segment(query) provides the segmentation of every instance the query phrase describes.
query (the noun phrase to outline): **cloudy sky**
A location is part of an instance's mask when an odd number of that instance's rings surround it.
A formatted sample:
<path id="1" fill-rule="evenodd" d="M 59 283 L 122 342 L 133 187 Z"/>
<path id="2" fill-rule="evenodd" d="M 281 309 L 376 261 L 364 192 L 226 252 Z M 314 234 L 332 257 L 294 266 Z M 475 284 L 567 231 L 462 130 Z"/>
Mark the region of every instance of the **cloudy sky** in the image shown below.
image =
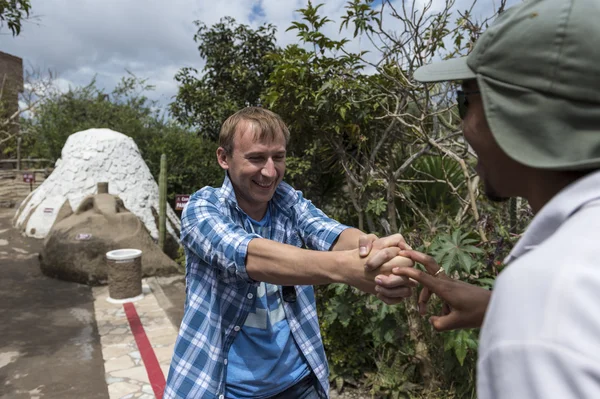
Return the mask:
<path id="1" fill-rule="evenodd" d="M 157 88 L 149 96 L 164 104 L 169 103 L 178 90 L 174 76 L 181 67 L 189 66 L 201 69 L 204 61 L 199 57 L 193 37 L 196 31 L 193 21 L 199 20 L 210 26 L 224 16 L 232 16 L 239 22 L 255 27 L 267 22 L 278 26 L 277 40 L 280 47 L 297 41 L 294 32 L 285 32 L 292 21 L 300 18 L 296 10 L 305 6 L 308 0 L 89 0 L 31 0 L 34 18 L 24 24 L 21 35 L 13 38 L 4 26 L 0 31 L 0 50 L 23 58 L 25 67 L 31 66 L 45 70 L 50 69 L 57 73 L 61 89 L 88 84 L 95 75 L 100 86 L 110 91 L 128 69 L 138 77 L 147 79 Z M 346 0 L 320 0 L 313 3 L 323 2 L 322 14 L 334 20 L 336 24 L 329 24 L 329 32 L 334 36 L 338 37 L 339 18 L 345 11 Z M 499 0 L 480 0 L 474 15 L 479 16 L 489 15 Z M 356 49 L 368 49 L 366 41 L 355 40 L 351 45 Z M 458 8 L 462 10 L 468 7 L 473 0 L 457 0 Z M 342 36 L 351 37 L 347 32 L 341 32 Z M 434 6 L 443 0 L 434 0 Z M 513 4 L 520 0 L 508 0 Z"/>

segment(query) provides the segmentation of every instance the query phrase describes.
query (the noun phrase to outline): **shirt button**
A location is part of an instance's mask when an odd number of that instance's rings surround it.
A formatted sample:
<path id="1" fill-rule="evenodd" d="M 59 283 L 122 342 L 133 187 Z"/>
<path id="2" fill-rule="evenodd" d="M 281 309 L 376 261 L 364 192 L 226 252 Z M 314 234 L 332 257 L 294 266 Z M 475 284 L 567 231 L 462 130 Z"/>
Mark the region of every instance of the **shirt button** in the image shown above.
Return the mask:
<path id="1" fill-rule="evenodd" d="M 255 296 L 251 293 L 248 293 L 247 298 L 249 299 L 251 299 Z"/>
<path id="2" fill-rule="evenodd" d="M 228 363 L 228 359 L 224 359 L 224 364 L 227 365 Z"/>
<path id="3" fill-rule="evenodd" d="M 240 326 L 235 326 L 234 329 L 236 332 L 240 331 Z"/>
<path id="4" fill-rule="evenodd" d="M 224 399 L 225 398 L 224 395 L 219 395 L 219 399 Z"/>

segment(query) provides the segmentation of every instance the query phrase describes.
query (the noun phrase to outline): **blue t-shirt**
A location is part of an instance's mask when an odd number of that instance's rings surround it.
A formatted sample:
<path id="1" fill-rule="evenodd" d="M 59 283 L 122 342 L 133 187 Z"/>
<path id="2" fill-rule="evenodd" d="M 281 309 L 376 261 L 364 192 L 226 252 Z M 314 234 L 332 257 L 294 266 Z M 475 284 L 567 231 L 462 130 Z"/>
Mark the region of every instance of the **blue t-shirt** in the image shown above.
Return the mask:
<path id="1" fill-rule="evenodd" d="M 228 357 L 226 384 L 226 396 L 231 399 L 254 398 L 264 398 L 275 395 L 290 387 L 308 375 L 310 371 L 299 350 L 290 330 L 283 307 L 279 286 L 267 283 L 261 282 L 257 290 L 256 299 L 244 324 L 235 339 L 230 349 Z M 270 238 L 270 211 L 260 222 L 251 219 L 253 232 L 265 238 Z"/>

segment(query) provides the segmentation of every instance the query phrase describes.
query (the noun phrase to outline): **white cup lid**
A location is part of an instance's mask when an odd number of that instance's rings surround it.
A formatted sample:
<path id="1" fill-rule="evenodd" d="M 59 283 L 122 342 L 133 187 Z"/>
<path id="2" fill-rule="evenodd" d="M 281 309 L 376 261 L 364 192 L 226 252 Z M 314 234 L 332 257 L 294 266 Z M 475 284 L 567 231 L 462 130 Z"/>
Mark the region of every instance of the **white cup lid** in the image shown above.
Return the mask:
<path id="1" fill-rule="evenodd" d="M 107 259 L 112 260 L 125 260 L 134 259 L 141 256 L 142 251 L 138 249 L 121 249 L 117 250 L 114 250 L 106 253 Z"/>

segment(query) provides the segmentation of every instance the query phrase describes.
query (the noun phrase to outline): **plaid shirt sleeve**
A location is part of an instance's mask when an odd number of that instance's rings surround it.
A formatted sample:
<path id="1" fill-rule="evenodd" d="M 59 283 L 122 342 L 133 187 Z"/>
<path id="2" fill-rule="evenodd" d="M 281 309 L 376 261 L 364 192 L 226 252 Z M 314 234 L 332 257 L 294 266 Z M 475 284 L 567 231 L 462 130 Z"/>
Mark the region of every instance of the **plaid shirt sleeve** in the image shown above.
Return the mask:
<path id="1" fill-rule="evenodd" d="M 328 251 L 343 231 L 349 227 L 338 222 L 328 217 L 325 213 L 315 206 L 310 200 L 304 199 L 301 193 L 297 192 L 298 198 L 298 202 L 292 207 L 297 216 L 299 233 L 309 249 L 324 251 Z"/>
<path id="2" fill-rule="evenodd" d="M 223 271 L 251 283 L 256 282 L 246 274 L 246 257 L 249 242 L 254 238 L 260 238 L 259 235 L 247 233 L 243 228 L 235 224 L 232 219 L 219 210 L 218 201 L 216 204 L 208 198 L 199 197 L 191 198 L 182 215 L 181 241 L 186 247 L 206 263 L 219 268 Z"/>

